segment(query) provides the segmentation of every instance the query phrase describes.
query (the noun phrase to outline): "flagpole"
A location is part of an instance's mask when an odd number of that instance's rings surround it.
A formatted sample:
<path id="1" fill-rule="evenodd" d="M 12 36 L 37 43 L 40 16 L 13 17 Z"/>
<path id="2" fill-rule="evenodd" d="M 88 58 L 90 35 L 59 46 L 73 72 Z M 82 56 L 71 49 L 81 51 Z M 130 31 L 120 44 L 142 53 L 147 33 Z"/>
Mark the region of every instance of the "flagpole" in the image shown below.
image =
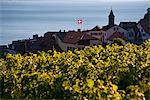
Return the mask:
<path id="1" fill-rule="evenodd" d="M 78 19 L 77 22 L 80 30 L 81 29 L 82 30 L 83 19 L 82 21 L 82 19 Z M 81 25 L 81 26 L 80 27 L 80 25 Z"/>

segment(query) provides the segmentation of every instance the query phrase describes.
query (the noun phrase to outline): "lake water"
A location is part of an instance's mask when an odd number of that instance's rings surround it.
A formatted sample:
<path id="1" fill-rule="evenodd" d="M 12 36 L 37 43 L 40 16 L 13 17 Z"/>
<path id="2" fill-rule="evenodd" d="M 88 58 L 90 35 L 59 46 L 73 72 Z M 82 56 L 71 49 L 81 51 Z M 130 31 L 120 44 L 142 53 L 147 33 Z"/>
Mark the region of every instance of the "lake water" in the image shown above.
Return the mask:
<path id="1" fill-rule="evenodd" d="M 90 3 L 92 4 L 86 3 L 57 3 L 45 2 L 41 3 L 33 2 L 14 2 L 10 0 L 10 2 L 0 2 L 0 45 L 5 44 L 10 44 L 13 40 L 24 39 L 32 38 L 33 33 L 34 34 L 39 34 L 39 36 L 43 36 L 44 33 L 48 31 L 52 31 L 67 30 L 77 30 L 77 29 L 82 27 L 82 29 L 90 29 L 94 27 L 96 25 L 103 26 L 107 24 L 107 17 L 110 11 L 111 6 L 113 10 L 116 17 L 115 18 L 115 23 L 118 24 L 122 21 L 138 21 L 143 17 L 146 12 L 147 8 L 150 7 L 150 2 L 146 1 L 140 2 L 136 2 L 112 3 L 105 2 L 101 3 Z M 81 27 L 81 25 L 77 25 L 76 20 L 80 18 L 83 19 L 83 23 Z"/>

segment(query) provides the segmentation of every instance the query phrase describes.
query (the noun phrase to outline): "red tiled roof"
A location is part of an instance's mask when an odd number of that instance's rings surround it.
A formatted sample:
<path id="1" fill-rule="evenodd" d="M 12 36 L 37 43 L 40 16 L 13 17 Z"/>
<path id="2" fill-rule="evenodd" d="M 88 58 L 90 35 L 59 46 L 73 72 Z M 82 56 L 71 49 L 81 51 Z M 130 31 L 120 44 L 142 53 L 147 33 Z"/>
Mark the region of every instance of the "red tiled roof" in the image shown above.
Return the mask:
<path id="1" fill-rule="evenodd" d="M 109 40 L 113 40 L 115 38 L 120 38 L 125 39 L 124 35 L 120 32 L 115 32 L 107 39 Z"/>
<path id="2" fill-rule="evenodd" d="M 63 41 L 64 43 L 75 44 L 79 41 L 82 40 L 97 40 L 97 39 L 85 33 L 79 32 L 68 32 L 64 38 Z"/>
<path id="3" fill-rule="evenodd" d="M 97 38 L 92 37 L 92 36 L 85 33 L 84 33 L 80 39 L 81 40 L 95 40 L 96 39 L 97 41 Z"/>
<path id="4" fill-rule="evenodd" d="M 98 25 L 96 26 L 92 29 L 90 30 L 93 31 L 101 31 L 102 30 Z"/>

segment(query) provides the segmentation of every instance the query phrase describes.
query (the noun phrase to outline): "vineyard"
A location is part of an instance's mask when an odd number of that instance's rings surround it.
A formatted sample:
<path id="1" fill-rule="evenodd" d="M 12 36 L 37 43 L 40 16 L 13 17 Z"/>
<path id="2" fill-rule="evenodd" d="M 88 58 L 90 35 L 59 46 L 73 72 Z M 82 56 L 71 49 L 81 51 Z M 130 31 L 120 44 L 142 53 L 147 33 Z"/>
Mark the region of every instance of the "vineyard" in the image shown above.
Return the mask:
<path id="1" fill-rule="evenodd" d="M 0 85 L 1 99 L 39 99 L 70 100 L 131 100 L 148 100 L 150 97 L 150 40 L 149 40 L 140 45 L 137 45 L 129 43 L 123 46 L 120 46 L 116 44 L 108 45 L 105 47 L 100 46 L 86 47 L 82 50 L 75 50 L 74 52 L 70 51 L 61 53 L 56 51 L 40 52 L 36 54 L 31 54 L 33 53 L 22 55 L 19 54 L 15 55 L 7 54 L 6 58 L 0 59 Z"/>

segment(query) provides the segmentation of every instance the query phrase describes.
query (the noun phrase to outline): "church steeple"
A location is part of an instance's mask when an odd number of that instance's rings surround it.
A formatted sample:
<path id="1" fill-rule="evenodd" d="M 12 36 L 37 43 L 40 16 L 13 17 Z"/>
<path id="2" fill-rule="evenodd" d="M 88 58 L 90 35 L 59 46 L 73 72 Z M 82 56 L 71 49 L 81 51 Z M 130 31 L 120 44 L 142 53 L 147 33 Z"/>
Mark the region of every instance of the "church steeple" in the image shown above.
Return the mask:
<path id="1" fill-rule="evenodd" d="M 115 17 L 113 13 L 112 8 L 108 17 L 109 19 L 108 25 L 110 26 L 114 26 L 114 23 Z"/>

